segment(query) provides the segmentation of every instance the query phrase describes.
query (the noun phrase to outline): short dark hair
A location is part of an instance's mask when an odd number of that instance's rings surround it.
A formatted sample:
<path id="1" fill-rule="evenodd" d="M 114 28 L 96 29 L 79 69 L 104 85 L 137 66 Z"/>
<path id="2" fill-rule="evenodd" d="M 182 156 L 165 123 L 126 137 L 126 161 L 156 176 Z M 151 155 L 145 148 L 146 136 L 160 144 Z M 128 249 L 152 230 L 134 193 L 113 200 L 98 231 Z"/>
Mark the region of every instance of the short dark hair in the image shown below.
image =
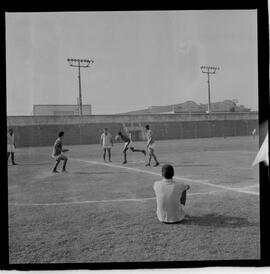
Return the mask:
<path id="1" fill-rule="evenodd" d="M 59 132 L 58 136 L 61 137 L 65 134 L 64 133 L 62 130 L 61 132 Z"/>
<path id="2" fill-rule="evenodd" d="M 151 128 L 150 127 L 148 124 L 144 127 L 147 129 Z"/>
<path id="3" fill-rule="evenodd" d="M 122 132 L 118 132 L 118 135 L 122 135 Z"/>
<path id="4" fill-rule="evenodd" d="M 171 179 L 174 175 L 174 169 L 172 165 L 166 164 L 162 166 L 162 176 L 167 179 Z"/>

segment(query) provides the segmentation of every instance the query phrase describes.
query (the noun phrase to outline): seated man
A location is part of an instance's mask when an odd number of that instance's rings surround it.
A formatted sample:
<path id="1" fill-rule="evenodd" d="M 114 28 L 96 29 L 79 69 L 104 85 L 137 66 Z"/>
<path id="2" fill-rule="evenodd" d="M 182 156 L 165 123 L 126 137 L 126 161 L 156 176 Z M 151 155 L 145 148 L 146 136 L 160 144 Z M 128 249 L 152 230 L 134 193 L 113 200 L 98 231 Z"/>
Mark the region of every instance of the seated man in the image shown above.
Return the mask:
<path id="1" fill-rule="evenodd" d="M 174 171 L 173 167 L 167 164 L 162 167 L 162 175 L 164 179 L 160 181 L 156 181 L 153 187 L 156 195 L 157 205 L 157 216 L 160 222 L 167 223 L 175 223 L 179 222 L 184 219 L 185 213 L 183 207 L 186 201 L 186 192 L 190 187 L 189 185 L 182 183 L 178 183 L 173 181 Z"/>

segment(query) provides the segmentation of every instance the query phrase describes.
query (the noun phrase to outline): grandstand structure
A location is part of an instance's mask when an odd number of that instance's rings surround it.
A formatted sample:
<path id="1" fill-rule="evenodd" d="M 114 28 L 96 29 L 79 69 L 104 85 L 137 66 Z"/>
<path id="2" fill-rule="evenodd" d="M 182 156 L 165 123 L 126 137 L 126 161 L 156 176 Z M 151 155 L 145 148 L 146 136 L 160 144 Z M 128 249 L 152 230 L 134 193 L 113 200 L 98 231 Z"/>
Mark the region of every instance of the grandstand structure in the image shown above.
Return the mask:
<path id="1" fill-rule="evenodd" d="M 161 106 L 151 106 L 145 109 L 142 109 L 134 111 L 127 112 L 121 114 L 158 114 L 165 113 L 163 114 L 170 113 L 206 113 L 208 109 L 208 104 L 198 104 L 193 101 L 189 100 L 183 103 Z M 211 108 L 212 112 L 250 112 L 251 110 L 243 105 L 238 105 L 238 100 L 234 99 L 232 100 L 226 100 L 219 102 L 212 102 L 211 104 Z"/>

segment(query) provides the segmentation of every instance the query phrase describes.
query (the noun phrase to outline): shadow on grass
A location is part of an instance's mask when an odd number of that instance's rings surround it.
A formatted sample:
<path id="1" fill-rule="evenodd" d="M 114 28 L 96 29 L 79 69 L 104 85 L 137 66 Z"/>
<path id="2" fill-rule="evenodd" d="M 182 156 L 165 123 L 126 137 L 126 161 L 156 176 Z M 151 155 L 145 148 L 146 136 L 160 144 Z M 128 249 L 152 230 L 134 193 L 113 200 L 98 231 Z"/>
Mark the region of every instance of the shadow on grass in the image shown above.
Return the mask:
<path id="1" fill-rule="evenodd" d="M 174 167 L 215 167 L 218 165 L 208 164 L 174 164 Z"/>
<path id="2" fill-rule="evenodd" d="M 199 163 L 195 163 L 191 161 L 184 161 L 180 163 L 170 162 L 165 162 L 172 165 L 175 167 L 215 167 L 219 165 L 215 164 L 209 164 Z"/>
<path id="3" fill-rule="evenodd" d="M 72 172 L 72 174 L 86 175 L 87 174 L 115 174 L 115 172 L 106 171 L 94 172 L 78 171 L 74 171 L 76 172 Z M 116 172 L 119 173 L 129 173 L 127 172 Z"/>
<path id="4" fill-rule="evenodd" d="M 55 163 L 49 162 L 39 162 L 41 163 L 35 162 L 37 163 L 18 163 L 18 166 L 28 166 L 43 165 L 52 165 Z"/>
<path id="5" fill-rule="evenodd" d="M 212 227 L 220 227 L 235 228 L 244 227 L 259 226 L 259 223 L 253 222 L 248 222 L 247 218 L 231 216 L 220 215 L 213 213 L 209 214 L 208 214 L 201 216 L 188 216 L 181 222 L 178 224 L 187 225 L 194 225 Z"/>

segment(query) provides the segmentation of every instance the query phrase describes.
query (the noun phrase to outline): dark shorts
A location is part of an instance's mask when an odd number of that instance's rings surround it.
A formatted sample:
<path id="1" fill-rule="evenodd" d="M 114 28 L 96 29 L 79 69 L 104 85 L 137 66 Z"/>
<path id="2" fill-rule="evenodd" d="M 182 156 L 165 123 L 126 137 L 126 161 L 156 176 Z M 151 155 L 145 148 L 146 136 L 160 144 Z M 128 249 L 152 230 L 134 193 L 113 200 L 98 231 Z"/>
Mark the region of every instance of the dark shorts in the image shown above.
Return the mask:
<path id="1" fill-rule="evenodd" d="M 69 159 L 64 155 L 62 154 L 59 155 L 55 156 L 51 156 L 57 161 L 64 160 L 64 161 Z"/>

